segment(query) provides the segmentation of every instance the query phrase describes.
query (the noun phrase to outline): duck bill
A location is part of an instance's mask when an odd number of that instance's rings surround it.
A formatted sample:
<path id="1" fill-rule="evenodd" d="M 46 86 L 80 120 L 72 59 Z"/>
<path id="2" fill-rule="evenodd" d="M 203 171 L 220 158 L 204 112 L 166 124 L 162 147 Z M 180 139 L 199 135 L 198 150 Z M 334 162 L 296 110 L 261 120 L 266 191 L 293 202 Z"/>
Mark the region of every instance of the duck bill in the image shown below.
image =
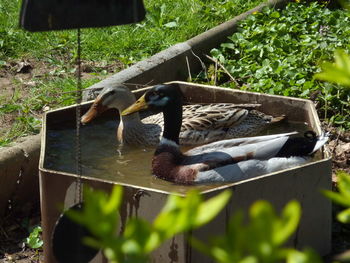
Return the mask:
<path id="1" fill-rule="evenodd" d="M 146 102 L 145 97 L 145 93 L 143 96 L 138 99 L 138 100 L 123 111 L 122 111 L 121 115 L 124 116 L 129 115 L 136 112 L 143 110 L 148 108 L 148 104 Z"/>
<path id="2" fill-rule="evenodd" d="M 109 108 L 107 107 L 102 105 L 102 100 L 99 98 L 97 98 L 94 102 L 90 108 L 81 118 L 81 123 L 84 124 L 91 122 L 94 119 L 103 112 L 107 110 Z"/>

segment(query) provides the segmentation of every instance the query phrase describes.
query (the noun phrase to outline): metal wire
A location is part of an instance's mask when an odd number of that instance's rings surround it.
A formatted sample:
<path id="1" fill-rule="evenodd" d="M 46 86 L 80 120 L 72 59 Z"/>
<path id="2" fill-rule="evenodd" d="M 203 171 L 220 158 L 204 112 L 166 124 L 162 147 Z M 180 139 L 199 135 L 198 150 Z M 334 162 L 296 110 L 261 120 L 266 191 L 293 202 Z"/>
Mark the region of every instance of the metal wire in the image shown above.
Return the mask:
<path id="1" fill-rule="evenodd" d="M 81 32 L 79 27 L 77 33 L 77 61 L 76 59 L 77 67 L 77 78 L 76 101 L 76 131 L 75 152 L 76 174 L 77 176 L 75 190 L 76 195 L 75 199 L 76 203 L 82 202 L 82 188 L 81 184 L 82 184 L 81 180 L 82 174 L 81 141 L 81 125 L 80 121 L 81 115 L 82 90 L 81 77 Z"/>

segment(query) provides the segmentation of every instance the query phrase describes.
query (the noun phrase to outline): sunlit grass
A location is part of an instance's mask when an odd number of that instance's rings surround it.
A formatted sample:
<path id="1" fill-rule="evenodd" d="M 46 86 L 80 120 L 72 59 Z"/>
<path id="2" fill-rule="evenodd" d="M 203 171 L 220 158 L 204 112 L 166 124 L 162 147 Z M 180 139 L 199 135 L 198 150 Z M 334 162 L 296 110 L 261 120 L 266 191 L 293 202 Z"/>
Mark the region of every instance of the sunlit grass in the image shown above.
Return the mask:
<path id="1" fill-rule="evenodd" d="M 144 2 L 147 12 L 146 18 L 138 24 L 89 29 L 82 29 L 82 58 L 84 62 L 104 63 L 111 65 L 119 64 L 112 67 L 112 72 L 116 72 L 175 44 L 184 41 L 217 25 L 259 4 L 263 0 L 181 0 L 177 1 L 167 0 L 145 0 Z M 12 128 L 5 131 L 0 131 L 0 146 L 20 136 L 37 133 L 40 127 L 40 122 L 36 114 L 40 114 L 43 107 L 48 106 L 53 108 L 74 103 L 74 94 L 68 92 L 76 90 L 74 72 L 75 68 L 77 44 L 77 34 L 76 30 L 30 33 L 19 28 L 19 20 L 20 0 L 0 0 L 0 72 L 11 67 L 11 63 L 21 60 L 41 61 L 54 70 L 48 74 L 50 75 L 34 79 L 35 86 L 29 88 L 25 97 L 20 97 L 15 100 L 4 99 L 0 100 L 0 114 L 11 114 L 17 116 Z M 96 78 L 84 82 L 85 87 L 97 81 L 97 77 L 103 77 L 105 72 L 96 69 Z M 18 82 L 14 87 L 21 87 L 22 83 Z"/>
<path id="2" fill-rule="evenodd" d="M 161 1 L 151 0 L 144 1 L 147 12 L 147 18 L 140 23 L 136 24 L 94 29 L 82 29 L 83 57 L 88 60 L 105 60 L 110 61 L 118 59 L 127 64 L 133 63 L 158 52 L 176 43 L 184 41 L 245 11 L 264 1 L 258 0 L 243 1 L 225 0 L 220 1 L 214 0 L 182 0 L 178 1 L 166 0 Z M 33 33 L 23 31 L 18 27 L 19 5 L 19 0 L 0 0 L 0 37 L 0 59 L 4 60 L 26 56 L 40 58 L 63 55 L 67 57 L 74 58 L 76 43 L 76 32 L 73 30 Z"/>

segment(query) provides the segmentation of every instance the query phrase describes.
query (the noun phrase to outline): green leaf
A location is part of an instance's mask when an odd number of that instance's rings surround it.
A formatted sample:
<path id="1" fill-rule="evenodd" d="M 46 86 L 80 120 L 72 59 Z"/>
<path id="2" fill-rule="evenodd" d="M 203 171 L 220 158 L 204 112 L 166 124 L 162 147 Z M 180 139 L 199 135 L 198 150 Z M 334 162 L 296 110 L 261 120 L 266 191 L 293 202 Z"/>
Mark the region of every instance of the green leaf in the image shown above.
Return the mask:
<path id="1" fill-rule="evenodd" d="M 230 199 L 232 194 L 233 193 L 227 190 L 223 192 L 208 200 L 200 205 L 198 211 L 194 224 L 195 228 L 203 225 L 207 223 L 217 216 L 220 211 L 224 208 Z"/>
<path id="2" fill-rule="evenodd" d="M 162 239 L 166 239 L 170 238 L 176 234 L 182 232 L 199 227 L 213 219 L 223 208 L 229 200 L 231 193 L 226 191 L 204 202 L 201 202 L 201 197 L 199 193 L 191 190 L 184 198 L 177 196 L 171 196 L 161 212 L 154 221 L 153 228 L 159 232 Z"/>
<path id="3" fill-rule="evenodd" d="M 350 208 L 347 209 L 342 211 L 343 212 L 338 213 L 337 218 L 340 222 L 345 223 L 350 223 Z"/>
<path id="4" fill-rule="evenodd" d="M 231 43 L 223 43 L 220 45 L 222 48 L 226 48 L 235 50 L 236 48 L 235 44 Z"/>
<path id="5" fill-rule="evenodd" d="M 43 241 L 41 238 L 41 234 L 42 230 L 41 226 L 37 226 L 35 227 L 34 227 L 30 234 L 28 238 L 26 238 L 25 242 L 30 248 L 35 249 L 41 248 L 43 245 Z"/>
<path id="6" fill-rule="evenodd" d="M 350 87 L 350 58 L 348 54 L 344 51 L 340 50 L 336 50 L 334 54 L 335 58 L 335 63 L 331 63 L 327 62 L 321 65 L 322 71 L 321 73 L 317 73 L 314 77 L 317 79 L 321 80 L 335 83 L 343 85 Z"/>
<path id="7" fill-rule="evenodd" d="M 342 195 L 340 193 L 332 192 L 334 191 L 324 190 L 321 192 L 327 197 L 332 200 L 332 201 L 344 206 L 350 206 L 350 200 L 346 198 Z"/>
<path id="8" fill-rule="evenodd" d="M 138 249 L 138 253 L 143 252 L 141 253 L 146 253 L 151 251 L 160 245 L 161 240 L 156 240 L 153 237 L 151 245 L 149 244 L 150 238 L 152 235 L 153 229 L 150 223 L 146 221 L 139 218 L 131 218 L 127 223 L 124 233 L 125 242 L 126 242 L 123 246 L 123 251 L 126 253 L 131 253 L 131 250 L 126 250 L 132 248 L 133 250 Z M 154 242 L 158 241 L 158 243 Z M 132 253 L 136 253 L 135 251 Z"/>
<path id="9" fill-rule="evenodd" d="M 340 172 L 336 174 L 339 180 L 338 185 L 338 187 L 340 192 L 344 197 L 345 198 L 350 201 L 350 175 L 344 172 Z"/>
<path id="10" fill-rule="evenodd" d="M 300 205 L 297 201 L 293 200 L 295 201 L 290 201 L 283 210 L 282 212 L 281 219 L 276 223 L 276 227 L 274 231 L 274 235 L 273 239 L 275 244 L 277 245 L 281 245 L 288 240 L 288 239 L 295 231 L 296 230 L 300 220 L 301 214 L 301 209 Z"/>
<path id="11" fill-rule="evenodd" d="M 302 252 L 303 251 L 298 251 L 293 249 L 289 249 L 287 255 L 287 263 L 320 263 L 322 262 L 320 257 L 313 251 L 309 249 L 306 250 Z"/>
<path id="12" fill-rule="evenodd" d="M 275 11 L 271 13 L 270 16 L 270 17 L 275 18 L 279 18 L 280 17 L 280 13 L 277 11 Z"/>
<path id="13" fill-rule="evenodd" d="M 103 209 L 106 214 L 115 213 L 115 211 L 118 211 L 122 201 L 123 188 L 119 185 L 114 186 L 114 187 L 107 203 L 102 206 Z"/>

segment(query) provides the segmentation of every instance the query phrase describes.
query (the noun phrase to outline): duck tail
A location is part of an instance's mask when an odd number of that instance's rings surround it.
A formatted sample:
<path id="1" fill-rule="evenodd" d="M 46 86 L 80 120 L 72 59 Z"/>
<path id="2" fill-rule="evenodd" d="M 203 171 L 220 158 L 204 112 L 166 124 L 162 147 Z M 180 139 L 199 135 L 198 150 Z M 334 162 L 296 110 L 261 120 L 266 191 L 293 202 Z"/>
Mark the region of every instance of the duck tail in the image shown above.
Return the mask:
<path id="1" fill-rule="evenodd" d="M 320 136 L 317 137 L 317 140 L 315 145 L 311 153 L 309 154 L 312 154 L 316 152 L 318 150 L 328 141 L 330 133 L 329 135 L 328 131 L 327 133 L 322 132 Z"/>
<path id="2" fill-rule="evenodd" d="M 319 149 L 327 142 L 328 138 L 328 134 L 323 133 L 319 136 L 316 136 L 316 133 L 313 131 L 307 131 L 304 133 L 304 137 L 290 137 L 285 143 L 277 154 L 276 157 L 283 157 L 300 156 L 304 156 L 311 155 L 317 151 Z"/>
<path id="3" fill-rule="evenodd" d="M 286 116 L 287 115 L 283 115 L 275 117 L 272 118 L 270 123 L 277 123 L 283 121 L 285 121 L 287 119 Z"/>

